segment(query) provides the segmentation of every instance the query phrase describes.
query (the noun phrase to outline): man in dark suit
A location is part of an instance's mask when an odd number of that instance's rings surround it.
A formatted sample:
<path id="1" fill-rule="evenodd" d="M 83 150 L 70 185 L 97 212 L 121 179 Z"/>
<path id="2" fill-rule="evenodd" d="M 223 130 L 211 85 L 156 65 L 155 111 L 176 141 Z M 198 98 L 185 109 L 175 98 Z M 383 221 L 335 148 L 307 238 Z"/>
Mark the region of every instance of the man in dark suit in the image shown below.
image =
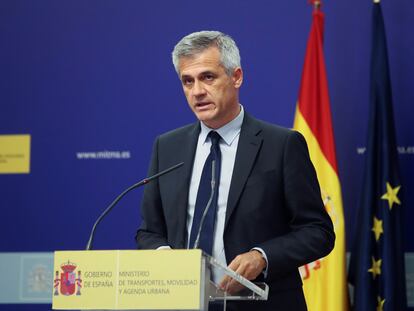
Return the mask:
<path id="1" fill-rule="evenodd" d="M 180 162 L 184 162 L 184 166 L 147 185 L 142 202 L 142 223 L 137 234 L 138 247 L 151 249 L 192 247 L 193 225 L 197 217 L 198 202 L 204 176 L 203 165 L 206 166 L 214 148 L 214 136 L 218 136 L 218 162 L 220 166 L 214 206 L 214 229 L 208 238 L 212 241 L 211 255 L 251 281 L 265 281 L 270 288 L 268 301 L 233 304 L 234 310 L 306 310 L 298 267 L 327 255 L 333 248 L 335 239 L 332 223 L 324 208 L 315 171 L 310 160 L 305 140 L 299 133 L 260 121 L 247 114 L 239 102 L 239 92 L 243 79 L 238 48 L 230 36 L 214 31 L 204 31 L 187 35 L 176 46 L 173 52 L 173 61 L 189 105 L 199 121 L 159 136 L 154 145 L 149 174 L 153 174 Z M 231 292 L 236 292 L 240 286 L 225 277 L 220 284 Z"/>

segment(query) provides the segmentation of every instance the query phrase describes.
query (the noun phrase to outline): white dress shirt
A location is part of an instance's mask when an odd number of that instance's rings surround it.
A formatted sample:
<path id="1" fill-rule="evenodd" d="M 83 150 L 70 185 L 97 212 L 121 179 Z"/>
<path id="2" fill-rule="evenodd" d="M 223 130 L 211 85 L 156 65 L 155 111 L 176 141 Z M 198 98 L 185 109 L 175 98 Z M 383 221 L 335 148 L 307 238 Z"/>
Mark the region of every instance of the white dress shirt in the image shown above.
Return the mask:
<path id="1" fill-rule="evenodd" d="M 239 138 L 241 127 L 243 121 L 244 113 L 243 107 L 241 106 L 241 110 L 238 116 L 230 122 L 218 129 L 214 129 L 222 138 L 219 143 L 221 154 L 221 167 L 220 180 L 218 192 L 218 200 L 217 213 L 215 221 L 212 256 L 226 266 L 226 259 L 224 249 L 224 243 L 223 239 L 224 225 L 228 198 Z M 187 213 L 187 229 L 188 237 L 190 236 L 198 190 L 204 164 L 210 152 L 211 141 L 208 136 L 209 132 L 214 130 L 201 123 L 201 129 L 197 143 L 197 147 L 194 159 L 192 174 L 189 189 L 189 193 Z"/>

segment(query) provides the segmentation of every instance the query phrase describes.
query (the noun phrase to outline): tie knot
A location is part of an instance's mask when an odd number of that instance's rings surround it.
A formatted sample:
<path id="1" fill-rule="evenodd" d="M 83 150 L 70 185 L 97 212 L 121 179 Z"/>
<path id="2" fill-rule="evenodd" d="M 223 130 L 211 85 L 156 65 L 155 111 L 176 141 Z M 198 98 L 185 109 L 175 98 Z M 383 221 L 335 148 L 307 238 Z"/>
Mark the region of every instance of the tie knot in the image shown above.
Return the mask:
<path id="1" fill-rule="evenodd" d="M 219 142 L 221 138 L 221 137 L 216 131 L 212 131 L 207 135 L 210 137 L 212 144 L 212 146 L 218 146 Z"/>

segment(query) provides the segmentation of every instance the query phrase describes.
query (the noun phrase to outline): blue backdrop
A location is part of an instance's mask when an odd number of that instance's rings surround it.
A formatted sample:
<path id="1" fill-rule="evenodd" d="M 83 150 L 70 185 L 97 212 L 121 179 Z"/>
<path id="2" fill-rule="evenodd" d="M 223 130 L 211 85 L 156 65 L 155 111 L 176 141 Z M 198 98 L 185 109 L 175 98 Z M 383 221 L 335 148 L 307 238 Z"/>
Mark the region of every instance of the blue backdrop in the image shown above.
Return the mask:
<path id="1" fill-rule="evenodd" d="M 118 193 L 146 175 L 153 140 L 160 133 L 194 121 L 194 117 L 188 108 L 170 58 L 171 49 L 182 36 L 197 30 L 216 29 L 231 35 L 239 45 L 245 77 L 240 100 L 249 113 L 267 121 L 288 127 L 292 127 L 307 39 L 310 28 L 312 8 L 306 1 L 290 1 L 212 0 L 208 2 L 152 0 L 148 1 L 36 1 L 0 0 L 0 134 L 31 134 L 31 174 L 0 174 L 0 203 L 2 215 L 0 219 L 0 252 L 35 252 L 84 248 L 93 222 Z M 363 149 L 366 143 L 367 129 L 371 20 L 372 1 L 349 0 L 324 2 L 325 22 L 325 53 L 340 175 L 347 226 L 347 245 L 351 244 L 362 179 Z M 414 56 L 414 5 L 408 0 L 384 0 L 382 4 L 387 32 L 397 137 L 403 185 L 405 189 L 404 205 L 406 209 L 406 252 L 414 252 L 413 229 L 410 221 L 413 217 L 414 156 L 413 105 Z M 126 197 L 97 230 L 95 249 L 135 249 L 135 232 L 140 223 L 139 204 L 142 192 L 138 190 Z"/>

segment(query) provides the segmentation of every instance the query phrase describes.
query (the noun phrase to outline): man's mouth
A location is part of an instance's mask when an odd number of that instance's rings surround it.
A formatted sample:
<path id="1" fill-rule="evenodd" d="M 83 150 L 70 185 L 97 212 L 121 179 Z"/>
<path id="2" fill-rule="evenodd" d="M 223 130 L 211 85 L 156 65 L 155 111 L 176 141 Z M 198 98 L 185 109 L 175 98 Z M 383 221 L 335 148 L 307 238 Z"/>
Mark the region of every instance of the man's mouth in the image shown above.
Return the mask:
<path id="1" fill-rule="evenodd" d="M 199 102 L 195 104 L 195 106 L 197 109 L 201 109 L 201 110 L 205 109 L 210 108 L 210 106 L 213 104 L 210 102 Z"/>

